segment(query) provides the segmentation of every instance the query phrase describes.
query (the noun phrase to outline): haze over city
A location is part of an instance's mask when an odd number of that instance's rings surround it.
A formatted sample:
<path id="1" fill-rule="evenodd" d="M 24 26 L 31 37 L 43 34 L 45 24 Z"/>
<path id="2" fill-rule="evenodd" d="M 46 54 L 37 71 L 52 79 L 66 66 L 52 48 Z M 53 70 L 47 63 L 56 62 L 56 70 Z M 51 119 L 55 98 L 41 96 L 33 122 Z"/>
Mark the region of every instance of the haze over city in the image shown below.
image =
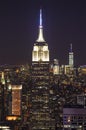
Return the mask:
<path id="1" fill-rule="evenodd" d="M 50 58 L 52 59 L 56 58 L 59 60 L 60 64 L 68 64 L 68 56 L 70 43 L 74 44 L 73 45 L 74 59 L 75 65 L 82 65 L 86 64 L 85 54 L 86 42 L 86 3 L 84 0 L 82 1 L 78 0 L 74 1 L 68 1 L 70 0 L 63 1 L 51 0 L 39 0 L 33 1 L 35 0 L 27 1 L 10 1 L 12 0 L 6 1 L 6 0 L 0 2 L 0 64 L 21 64 L 30 63 L 31 61 L 32 48 L 34 43 L 36 40 L 38 35 L 39 17 L 39 13 L 40 7 L 42 8 L 43 12 L 43 19 L 44 37 L 48 44 L 50 52 Z"/>

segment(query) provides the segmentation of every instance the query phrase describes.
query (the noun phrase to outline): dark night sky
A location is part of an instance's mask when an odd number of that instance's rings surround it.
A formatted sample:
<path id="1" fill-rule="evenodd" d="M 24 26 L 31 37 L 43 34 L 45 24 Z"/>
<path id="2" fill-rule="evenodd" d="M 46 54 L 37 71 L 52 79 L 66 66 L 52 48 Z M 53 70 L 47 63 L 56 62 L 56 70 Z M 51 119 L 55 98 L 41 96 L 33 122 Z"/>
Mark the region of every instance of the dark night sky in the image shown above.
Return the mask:
<path id="1" fill-rule="evenodd" d="M 81 65 L 86 64 L 86 4 L 85 0 L 3 0 L 1 1 L 0 2 L 0 64 L 21 64 L 30 63 L 31 61 L 32 50 L 34 43 L 37 38 L 38 34 L 39 16 L 39 12 L 40 6 L 42 7 L 43 11 L 43 18 L 44 36 L 49 46 L 51 60 L 55 58 L 59 59 L 60 64 L 68 64 L 68 60 L 69 44 L 71 43 L 73 44 L 73 48 L 75 59 L 75 64 L 77 65 Z"/>

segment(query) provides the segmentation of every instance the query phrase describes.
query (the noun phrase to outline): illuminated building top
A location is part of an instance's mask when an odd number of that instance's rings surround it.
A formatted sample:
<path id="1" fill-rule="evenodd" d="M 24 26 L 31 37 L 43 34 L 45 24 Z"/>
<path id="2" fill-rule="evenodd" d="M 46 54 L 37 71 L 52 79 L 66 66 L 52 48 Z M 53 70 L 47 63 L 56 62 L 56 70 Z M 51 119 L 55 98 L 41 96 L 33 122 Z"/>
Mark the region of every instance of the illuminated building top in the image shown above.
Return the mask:
<path id="1" fill-rule="evenodd" d="M 41 61 L 45 61 L 43 62 L 48 61 L 49 61 L 49 54 L 48 45 L 44 39 L 43 35 L 43 31 L 42 20 L 42 9 L 40 9 L 40 18 L 39 31 L 38 38 L 35 43 L 33 47 L 32 56 L 32 61 L 38 62 Z"/>
<path id="2" fill-rule="evenodd" d="M 43 31 L 42 20 L 42 9 L 40 9 L 40 19 L 39 32 L 38 39 L 35 41 L 40 42 L 45 42 L 43 35 Z"/>

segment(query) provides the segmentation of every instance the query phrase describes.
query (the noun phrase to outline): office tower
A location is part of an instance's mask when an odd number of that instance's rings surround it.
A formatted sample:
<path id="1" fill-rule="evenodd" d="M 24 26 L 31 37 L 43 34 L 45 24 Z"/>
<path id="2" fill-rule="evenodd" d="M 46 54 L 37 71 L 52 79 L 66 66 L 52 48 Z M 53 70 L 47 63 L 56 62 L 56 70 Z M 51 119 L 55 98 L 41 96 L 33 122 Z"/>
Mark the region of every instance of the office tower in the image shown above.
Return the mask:
<path id="1" fill-rule="evenodd" d="M 0 121 L 4 121 L 5 119 L 7 106 L 7 101 L 6 103 L 7 95 L 7 89 L 5 79 L 4 72 L 1 72 L 1 78 L 0 91 Z"/>
<path id="2" fill-rule="evenodd" d="M 72 44 L 70 44 L 70 48 L 69 55 L 69 65 L 70 67 L 74 67 L 74 54 L 72 50 Z"/>
<path id="3" fill-rule="evenodd" d="M 54 59 L 54 60 L 53 73 L 54 75 L 58 75 L 59 73 L 59 64 L 57 59 Z"/>
<path id="4" fill-rule="evenodd" d="M 3 121 L 4 121 L 5 117 L 5 112 L 4 99 L 4 85 L 1 85 L 0 83 L 0 122 Z"/>
<path id="5" fill-rule="evenodd" d="M 81 93 L 83 94 L 77 95 L 77 104 L 80 105 L 82 105 L 85 109 L 86 107 L 86 93 Z"/>
<path id="6" fill-rule="evenodd" d="M 78 70 L 79 75 L 86 75 L 86 65 L 83 65 L 79 67 Z"/>
<path id="7" fill-rule="evenodd" d="M 8 98 L 7 104 L 8 102 L 8 115 L 12 116 L 13 115 L 17 116 L 21 116 L 21 102 L 22 96 L 21 98 L 22 90 L 22 85 L 9 85 L 9 86 L 8 90 L 9 88 L 8 92 L 8 96 L 7 100 Z M 8 120 L 12 118 L 7 118 Z"/>
<path id="8" fill-rule="evenodd" d="M 38 38 L 35 43 L 33 47 L 32 56 L 32 79 L 31 96 L 31 102 L 30 119 L 30 123 L 31 121 L 30 126 L 31 130 L 43 130 L 41 129 L 45 130 L 54 129 L 53 124 L 54 126 L 54 124 L 51 118 L 50 119 L 50 114 L 49 97 L 49 89 L 50 85 L 49 80 L 49 54 L 48 45 L 45 40 L 43 36 L 43 32 L 42 19 L 42 11 L 40 8 L 40 20 L 39 31 Z"/>
<path id="9" fill-rule="evenodd" d="M 12 85 L 12 115 L 22 116 L 21 115 L 21 95 L 22 85 Z"/>

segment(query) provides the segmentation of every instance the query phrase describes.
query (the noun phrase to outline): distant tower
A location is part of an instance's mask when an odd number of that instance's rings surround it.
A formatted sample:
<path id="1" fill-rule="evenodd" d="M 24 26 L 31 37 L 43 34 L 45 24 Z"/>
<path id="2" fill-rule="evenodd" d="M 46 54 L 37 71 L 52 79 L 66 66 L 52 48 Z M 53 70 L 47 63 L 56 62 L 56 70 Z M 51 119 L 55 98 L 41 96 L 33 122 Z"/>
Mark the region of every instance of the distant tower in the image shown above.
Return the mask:
<path id="1" fill-rule="evenodd" d="M 5 85 L 5 81 L 4 72 L 2 72 L 1 78 L 1 82 L 4 86 Z"/>
<path id="2" fill-rule="evenodd" d="M 50 107 L 49 103 L 50 99 L 49 94 L 50 88 L 49 71 L 49 54 L 48 45 L 45 40 L 43 36 L 43 32 L 42 19 L 42 11 L 40 8 L 40 18 L 39 31 L 38 38 L 35 43 L 33 47 L 32 56 L 32 70 L 31 75 L 32 79 L 31 94 L 30 99 L 31 97 L 31 102 L 30 119 L 31 124 L 30 122 L 30 124 L 31 130 L 47 130 L 51 129 L 54 130 L 55 125 L 54 124 L 53 120 L 51 118 L 50 111 Z"/>
<path id="3" fill-rule="evenodd" d="M 69 58 L 69 65 L 70 67 L 74 67 L 74 54 L 72 50 L 72 42 L 70 45 Z"/>
<path id="4" fill-rule="evenodd" d="M 53 73 L 54 75 L 58 75 L 59 73 L 59 63 L 57 59 L 54 59 L 54 60 Z"/>

